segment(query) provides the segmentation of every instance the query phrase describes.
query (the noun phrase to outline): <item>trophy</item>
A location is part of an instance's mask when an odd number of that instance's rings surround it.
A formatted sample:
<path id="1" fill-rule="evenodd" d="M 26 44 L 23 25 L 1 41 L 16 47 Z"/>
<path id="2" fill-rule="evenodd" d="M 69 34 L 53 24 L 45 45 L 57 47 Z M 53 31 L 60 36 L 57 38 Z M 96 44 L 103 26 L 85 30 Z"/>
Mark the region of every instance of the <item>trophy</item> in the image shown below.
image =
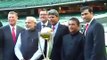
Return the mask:
<path id="1" fill-rule="evenodd" d="M 50 57 L 52 49 L 53 43 L 52 45 L 53 39 L 53 33 L 52 29 L 48 27 L 45 27 L 41 30 L 40 35 L 44 40 L 47 40 L 47 44 L 46 57 L 43 52 L 44 58 L 43 60 L 51 60 Z"/>

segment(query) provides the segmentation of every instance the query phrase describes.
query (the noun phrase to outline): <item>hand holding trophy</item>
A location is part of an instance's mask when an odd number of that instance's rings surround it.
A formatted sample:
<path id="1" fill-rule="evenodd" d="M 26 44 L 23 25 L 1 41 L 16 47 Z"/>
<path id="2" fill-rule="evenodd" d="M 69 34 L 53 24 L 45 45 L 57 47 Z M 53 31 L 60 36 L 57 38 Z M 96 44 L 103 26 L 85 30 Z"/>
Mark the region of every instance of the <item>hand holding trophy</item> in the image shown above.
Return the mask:
<path id="1" fill-rule="evenodd" d="M 40 35 L 44 40 L 47 40 L 47 52 L 46 50 L 47 54 L 46 52 L 46 58 L 45 56 L 43 60 L 51 60 L 50 57 L 52 49 L 53 44 L 52 46 L 53 37 L 53 33 L 52 29 L 48 27 L 45 27 L 41 30 Z"/>

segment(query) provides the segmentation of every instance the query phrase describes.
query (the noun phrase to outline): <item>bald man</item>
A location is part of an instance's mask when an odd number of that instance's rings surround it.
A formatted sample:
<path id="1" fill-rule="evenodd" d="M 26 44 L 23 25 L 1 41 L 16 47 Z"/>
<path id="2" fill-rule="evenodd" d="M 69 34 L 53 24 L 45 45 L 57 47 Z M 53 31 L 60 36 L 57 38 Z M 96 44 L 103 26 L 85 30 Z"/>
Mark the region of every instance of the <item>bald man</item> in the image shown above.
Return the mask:
<path id="1" fill-rule="evenodd" d="M 42 52 L 44 48 L 44 44 L 45 40 L 40 39 L 39 41 L 38 34 L 38 30 L 35 28 L 36 24 L 36 18 L 31 16 L 27 16 L 29 17 L 26 17 L 25 26 L 26 26 L 26 30 L 24 31 L 20 34 L 19 34 L 17 42 L 15 46 L 15 54 L 19 60 L 38 60 L 39 58 L 42 54 Z M 38 42 L 42 44 L 40 46 L 38 43 Z"/>

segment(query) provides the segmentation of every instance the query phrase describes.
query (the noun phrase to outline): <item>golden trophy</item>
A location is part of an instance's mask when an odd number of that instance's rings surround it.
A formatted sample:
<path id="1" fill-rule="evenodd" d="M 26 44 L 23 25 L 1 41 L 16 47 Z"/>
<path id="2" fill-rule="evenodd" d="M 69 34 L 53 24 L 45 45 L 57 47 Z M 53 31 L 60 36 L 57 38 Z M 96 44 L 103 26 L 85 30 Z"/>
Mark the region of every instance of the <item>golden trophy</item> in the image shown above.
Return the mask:
<path id="1" fill-rule="evenodd" d="M 45 27 L 41 30 L 40 35 L 44 40 L 47 40 L 47 49 L 46 53 L 47 51 L 46 56 L 45 55 L 43 60 L 51 60 L 50 57 L 52 49 L 53 43 L 52 44 L 53 40 L 53 33 L 52 29 L 48 27 Z M 44 53 L 43 54 L 44 56 Z"/>

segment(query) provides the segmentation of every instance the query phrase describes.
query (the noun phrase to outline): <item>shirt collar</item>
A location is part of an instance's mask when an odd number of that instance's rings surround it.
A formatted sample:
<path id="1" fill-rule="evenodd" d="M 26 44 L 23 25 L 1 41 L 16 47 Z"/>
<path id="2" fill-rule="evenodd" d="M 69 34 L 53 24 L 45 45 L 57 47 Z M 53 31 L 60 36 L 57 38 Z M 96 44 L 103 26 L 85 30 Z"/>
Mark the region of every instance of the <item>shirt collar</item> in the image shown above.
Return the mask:
<path id="1" fill-rule="evenodd" d="M 57 24 L 54 25 L 54 27 L 58 27 L 59 24 L 59 22 Z M 52 25 L 53 26 L 53 25 Z M 56 28 L 55 28 L 56 29 Z"/>
<path id="2" fill-rule="evenodd" d="M 89 24 L 90 25 L 94 18 L 94 17 L 90 20 L 91 21 L 85 24 Z"/>
<path id="3" fill-rule="evenodd" d="M 14 26 L 9 25 L 11 29 L 12 32 L 12 27 Z M 16 24 L 14 27 L 16 31 Z"/>
<path id="4" fill-rule="evenodd" d="M 45 23 L 41 22 L 41 25 L 43 25 L 47 26 L 48 25 L 48 21 Z"/>

